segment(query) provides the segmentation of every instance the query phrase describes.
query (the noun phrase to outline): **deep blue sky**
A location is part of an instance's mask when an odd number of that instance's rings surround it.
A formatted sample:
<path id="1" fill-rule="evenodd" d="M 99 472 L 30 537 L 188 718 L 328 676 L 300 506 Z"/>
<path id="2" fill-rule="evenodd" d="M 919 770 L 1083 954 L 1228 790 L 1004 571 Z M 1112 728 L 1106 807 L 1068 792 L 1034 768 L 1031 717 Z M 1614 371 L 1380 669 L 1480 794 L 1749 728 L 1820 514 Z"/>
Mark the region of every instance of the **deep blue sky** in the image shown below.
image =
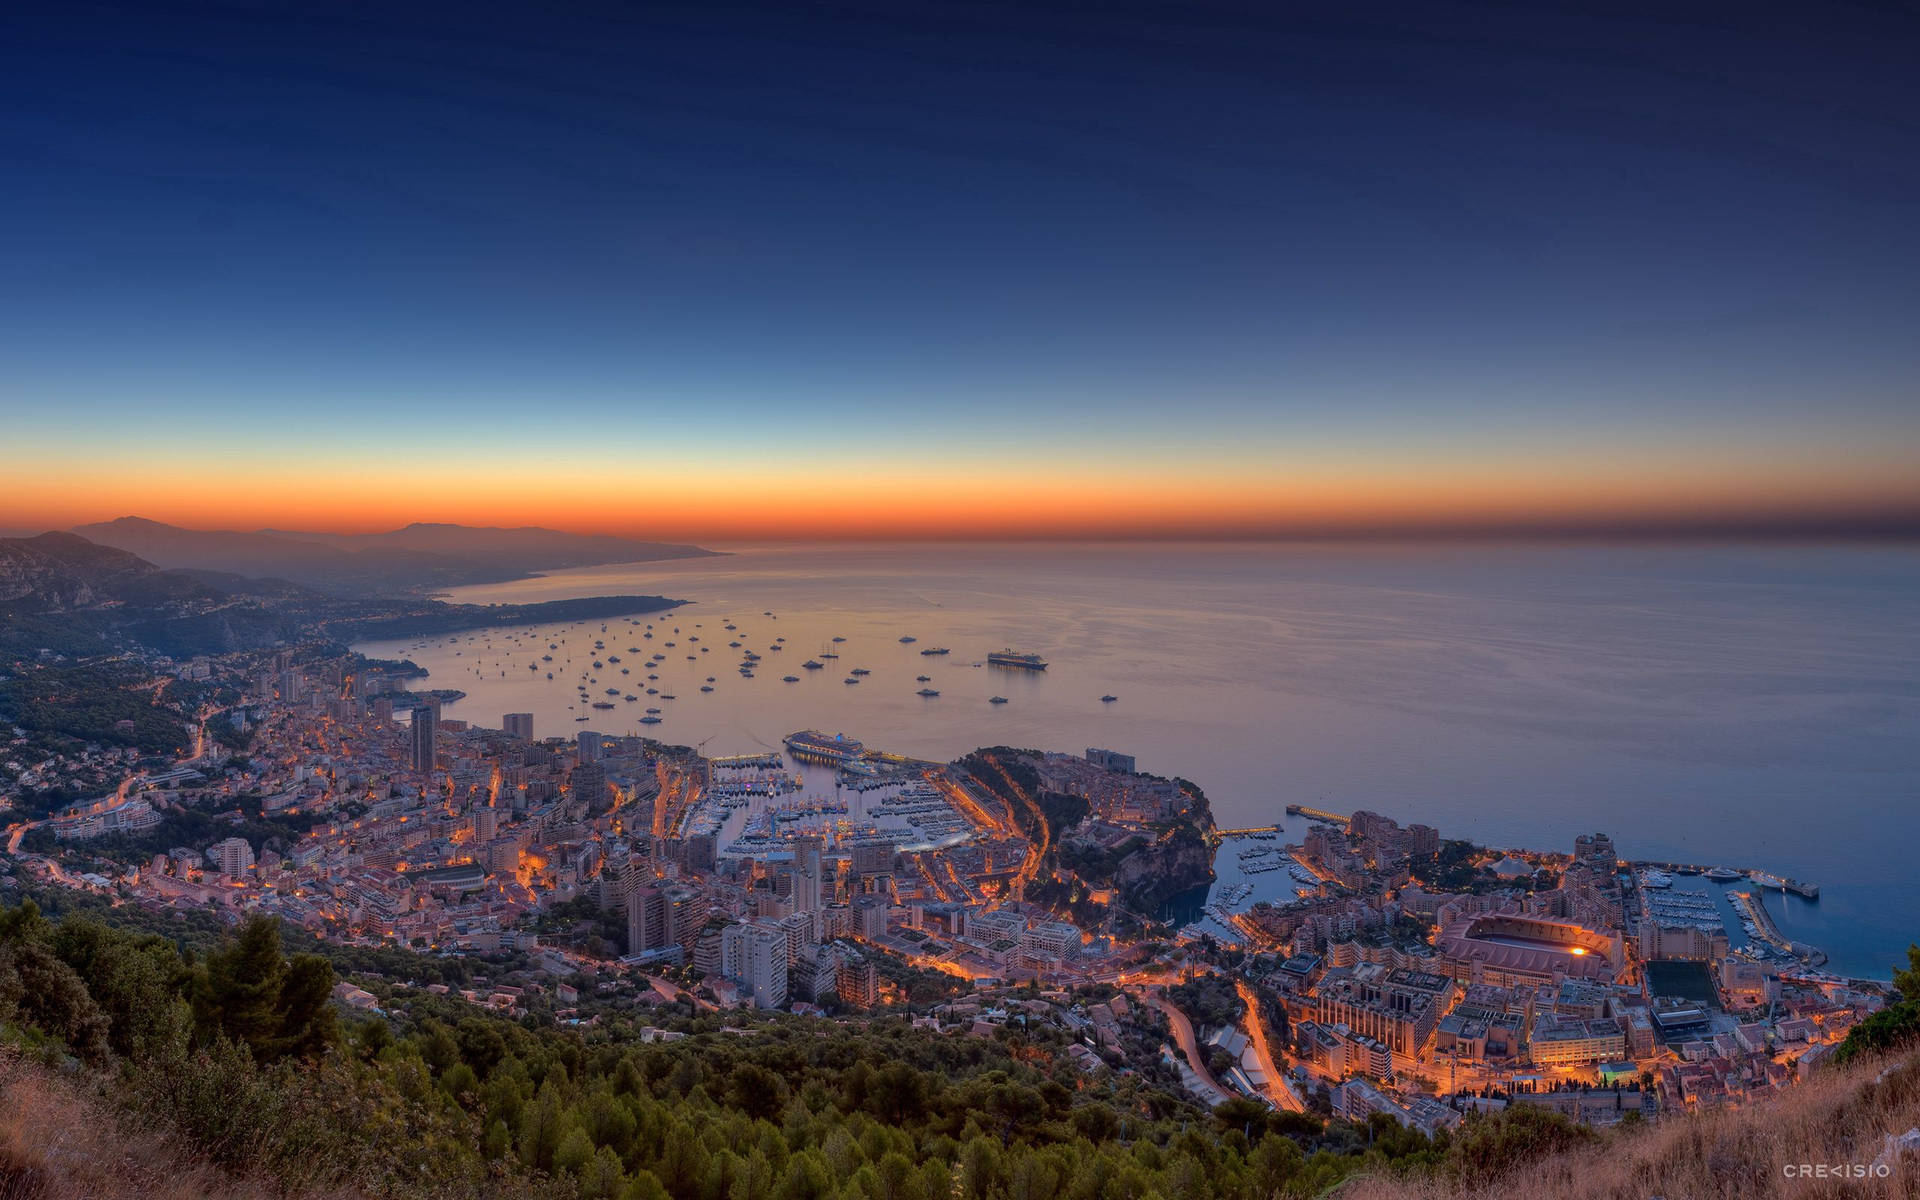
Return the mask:
<path id="1" fill-rule="evenodd" d="M 1920 21 L 1907 6 L 1804 5 L 1798 13 L 1552 5 L 346 5 L 12 5 L 0 18 L 0 407 L 38 458 L 102 439 L 127 453 L 218 445 L 257 454 L 294 440 L 337 462 L 435 431 L 481 462 L 508 444 L 558 453 L 586 427 L 640 423 L 669 454 L 699 458 L 740 428 L 882 456 L 939 443 L 974 464 L 1087 453 L 1360 478 L 1370 469 L 1464 474 L 1515 457 L 1563 461 L 1573 474 L 1636 458 L 1658 475 L 1704 459 L 1749 476 L 1812 461 L 1826 477 L 1869 476 L 1920 444 L 1920 103 Z M 530 415 L 543 424 L 498 441 L 469 428 Z"/>

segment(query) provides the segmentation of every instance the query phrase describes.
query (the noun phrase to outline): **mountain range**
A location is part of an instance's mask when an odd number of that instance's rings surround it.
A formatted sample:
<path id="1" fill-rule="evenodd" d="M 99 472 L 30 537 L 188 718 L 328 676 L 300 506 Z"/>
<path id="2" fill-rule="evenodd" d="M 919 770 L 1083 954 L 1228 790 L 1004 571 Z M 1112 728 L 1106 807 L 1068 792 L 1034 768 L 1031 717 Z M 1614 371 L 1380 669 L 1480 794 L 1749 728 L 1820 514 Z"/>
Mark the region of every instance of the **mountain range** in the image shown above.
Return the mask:
<path id="1" fill-rule="evenodd" d="M 502 528 L 420 523 L 378 534 L 343 534 L 282 531 L 195 530 L 132 516 L 77 527 L 71 531 L 97 544 L 126 551 L 162 568 L 216 571 L 257 578 L 282 579 L 336 595 L 394 594 L 521 578 L 538 572 L 576 567 L 705 556 L 714 553 L 694 545 L 649 542 L 603 535 L 580 535 L 536 527 Z"/>
<path id="2" fill-rule="evenodd" d="M 261 649 L 307 640 L 346 642 L 556 620 L 596 619 L 669 609 L 683 602 L 658 596 L 612 595 L 524 604 L 460 605 L 417 593 L 384 594 L 321 589 L 278 578 L 257 578 L 203 568 L 162 568 L 123 549 L 101 545 L 73 533 L 51 532 L 25 538 L 0 538 L 0 665 L 51 653 L 83 658 L 126 651 L 155 652 L 174 656 Z M 319 545 L 314 549 L 334 554 L 362 554 Z M 243 546 L 254 535 L 233 535 Z M 498 575 L 502 568 L 471 567 Z"/>

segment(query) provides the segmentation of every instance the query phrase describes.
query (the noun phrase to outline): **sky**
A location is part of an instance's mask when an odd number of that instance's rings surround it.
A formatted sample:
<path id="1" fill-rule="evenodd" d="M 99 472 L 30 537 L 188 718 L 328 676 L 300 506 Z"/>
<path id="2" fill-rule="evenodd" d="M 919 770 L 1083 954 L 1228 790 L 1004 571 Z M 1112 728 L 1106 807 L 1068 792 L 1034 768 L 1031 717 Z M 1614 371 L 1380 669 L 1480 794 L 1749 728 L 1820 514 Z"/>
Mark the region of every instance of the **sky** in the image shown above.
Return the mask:
<path id="1" fill-rule="evenodd" d="M 201 527 L 369 530 L 430 519 L 693 539 L 865 536 L 1318 536 L 1456 533 L 1915 536 L 1920 514 L 1920 16 L 1903 6 L 1835 4 L 1691 14 L 1674 5 L 1242 4 L 90 4 L 0 8 L 0 528 L 56 527 L 132 514 Z"/>

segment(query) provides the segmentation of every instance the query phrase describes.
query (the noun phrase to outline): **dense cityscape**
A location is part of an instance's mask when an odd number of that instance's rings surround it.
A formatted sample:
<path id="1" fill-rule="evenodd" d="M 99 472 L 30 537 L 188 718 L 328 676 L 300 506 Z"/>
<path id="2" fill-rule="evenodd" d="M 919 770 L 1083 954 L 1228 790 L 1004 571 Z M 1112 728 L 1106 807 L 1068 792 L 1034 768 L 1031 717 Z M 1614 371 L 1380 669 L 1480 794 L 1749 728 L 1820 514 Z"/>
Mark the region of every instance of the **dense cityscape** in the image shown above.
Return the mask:
<path id="1" fill-rule="evenodd" d="M 1681 6 L 1455 0 L 920 3 L 23 0 L 0 12 L 0 925 L 0 1200 L 1912 1200 L 1920 1190 L 1920 571 L 1920 5 Z"/>
<path id="2" fill-rule="evenodd" d="M 1564 853 L 1477 847 L 1377 813 L 1332 814 L 1296 805 L 1269 828 L 1217 829 L 1199 785 L 1140 773 L 1125 752 L 983 748 L 954 763 L 923 762 L 839 735 L 796 730 L 780 752 L 718 758 L 637 735 L 540 736 L 531 713 L 506 713 L 495 727 L 452 717 L 413 665 L 315 647 L 137 662 L 142 698 L 191 702 L 192 744 L 177 759 L 141 754 L 133 721 L 44 757 L 43 731 L 15 725 L 5 767 L 12 885 L 75 887 L 150 913 L 266 914 L 325 943 L 471 957 L 490 966 L 458 994 L 480 1008 L 589 1029 L 615 1011 L 773 1009 L 833 1023 L 898 1009 L 929 1030 L 982 1038 L 1039 1020 L 1062 1031 L 1065 1057 L 1082 1073 L 1160 1073 L 1208 1109 L 1236 1099 L 1363 1123 L 1378 1113 L 1431 1137 L 1458 1127 L 1468 1112 L 1528 1104 L 1595 1126 L 1747 1102 L 1794 1086 L 1890 999 L 1886 986 L 1822 972 L 1820 950 L 1784 939 L 1755 895 L 1762 886 L 1818 889 L 1757 870 L 1630 861 L 1607 833 L 1583 836 Z M 1232 855 L 1245 874 L 1284 873 L 1289 898 L 1245 906 L 1223 885 L 1190 922 L 1169 916 L 1179 897 L 1208 894 L 1216 856 Z M 634 617 L 570 630 L 593 639 L 596 667 L 620 663 L 620 641 L 652 641 L 654 622 Z M 1675 887 L 1690 876 L 1741 881 L 1729 894 L 1746 935 L 1736 940 L 1709 895 Z M 349 976 L 332 993 L 347 1010 L 378 1017 L 391 1001 Z M 15 668 L 25 679 L 66 669 L 58 655 Z M 47 796 L 90 793 L 41 813 Z"/>

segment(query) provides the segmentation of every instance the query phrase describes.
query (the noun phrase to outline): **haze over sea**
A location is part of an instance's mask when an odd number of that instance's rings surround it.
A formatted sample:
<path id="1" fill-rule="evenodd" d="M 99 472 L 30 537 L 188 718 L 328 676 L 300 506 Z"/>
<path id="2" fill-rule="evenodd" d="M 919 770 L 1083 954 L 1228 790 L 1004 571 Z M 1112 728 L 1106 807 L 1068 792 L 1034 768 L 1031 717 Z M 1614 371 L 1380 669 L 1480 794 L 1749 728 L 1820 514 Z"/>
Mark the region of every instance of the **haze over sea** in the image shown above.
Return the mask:
<path id="1" fill-rule="evenodd" d="M 797 728 L 843 731 L 872 746 L 938 760 L 990 743 L 1079 751 L 1094 745 L 1136 754 L 1142 770 L 1198 782 L 1223 827 L 1285 822 L 1288 841 L 1305 833 L 1285 804 L 1375 811 L 1486 844 L 1567 851 L 1579 831 L 1610 832 L 1626 856 L 1760 867 L 1823 885 L 1819 903 L 1767 897 L 1785 933 L 1827 949 L 1834 971 L 1882 977 L 1920 929 L 1913 865 L 1920 813 L 1920 551 L 1880 547 L 1197 545 L 932 544 L 740 547 L 726 557 L 584 569 L 450 593 L 463 603 L 523 602 L 609 594 L 657 593 L 693 602 L 635 625 L 592 622 L 511 643 L 503 631 L 362 645 L 367 654 L 411 658 L 432 672 L 426 685 L 467 691 L 448 714 L 495 727 L 505 711 L 533 711 L 537 736 L 638 732 L 639 702 L 576 723 L 577 684 L 599 636 L 634 674 L 603 668 L 593 699 L 611 682 L 641 692 L 644 659 L 659 652 L 664 718 L 648 735 L 718 754 L 768 749 Z M 980 666 L 1002 646 L 1040 653 L 1052 663 L 1044 673 Z M 765 656 L 752 680 L 735 672 L 744 648 Z M 528 670 L 558 635 L 569 639 L 552 664 Z M 816 672 L 800 665 L 829 647 L 841 656 Z M 842 682 L 854 666 L 873 672 L 856 686 Z"/>

